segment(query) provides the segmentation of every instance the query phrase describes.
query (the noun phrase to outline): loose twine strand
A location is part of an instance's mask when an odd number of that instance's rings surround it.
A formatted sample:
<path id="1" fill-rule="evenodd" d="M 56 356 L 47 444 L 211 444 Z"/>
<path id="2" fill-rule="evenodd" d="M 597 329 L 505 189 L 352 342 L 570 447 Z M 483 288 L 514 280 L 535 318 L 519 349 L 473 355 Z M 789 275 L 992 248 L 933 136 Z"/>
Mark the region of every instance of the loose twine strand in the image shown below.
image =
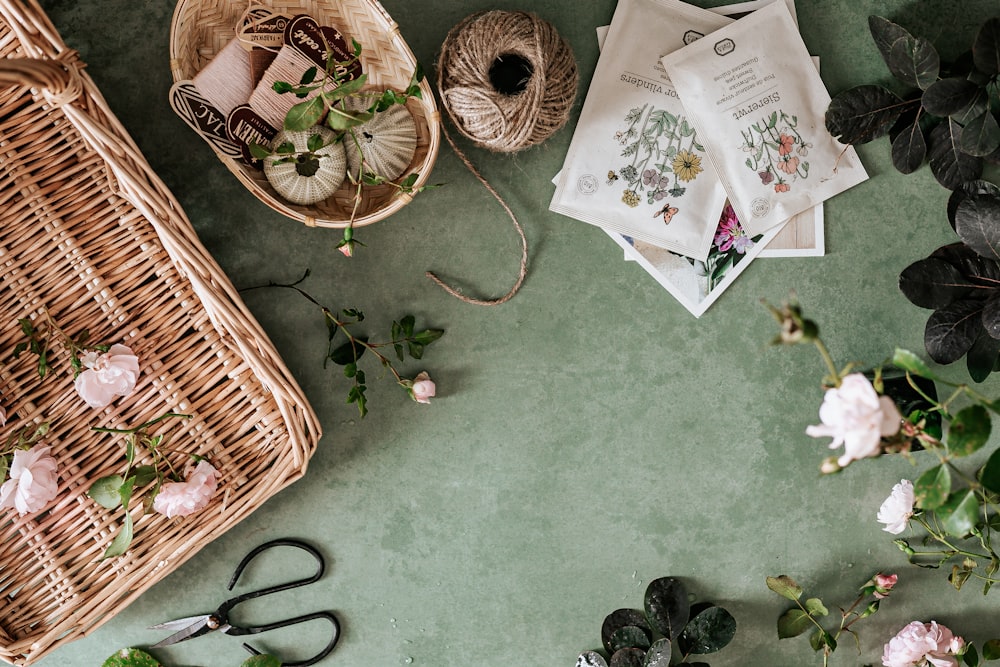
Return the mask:
<path id="1" fill-rule="evenodd" d="M 578 78 L 576 63 L 571 50 L 552 25 L 532 13 L 494 10 L 471 15 L 451 29 L 442 46 L 438 62 L 438 93 L 449 118 L 461 134 L 490 151 L 510 153 L 541 143 L 566 123 L 575 98 Z M 431 271 L 426 272 L 427 277 L 456 298 L 473 305 L 495 306 L 509 301 L 521 287 L 527 275 L 527 242 L 522 226 L 504 199 L 465 155 L 442 122 L 445 138 L 464 164 L 500 204 L 511 220 L 521 240 L 522 248 L 518 278 L 511 289 L 503 296 L 493 299 L 482 299 L 466 296 L 447 284 Z M 491 67 L 506 58 L 520 58 L 530 66 L 521 92 L 510 94 L 497 90 L 491 79 Z"/>

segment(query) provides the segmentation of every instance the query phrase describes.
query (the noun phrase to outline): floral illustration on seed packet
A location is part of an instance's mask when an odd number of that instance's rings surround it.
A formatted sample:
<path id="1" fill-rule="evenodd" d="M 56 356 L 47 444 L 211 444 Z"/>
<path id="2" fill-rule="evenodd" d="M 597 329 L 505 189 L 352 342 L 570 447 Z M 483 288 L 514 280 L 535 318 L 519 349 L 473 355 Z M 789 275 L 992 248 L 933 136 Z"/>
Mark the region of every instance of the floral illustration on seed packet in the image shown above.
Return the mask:
<path id="1" fill-rule="evenodd" d="M 754 247 L 763 235 L 757 235 L 751 238 L 745 231 L 739 221 L 731 204 L 727 201 L 723 209 L 709 255 L 705 262 L 706 272 L 709 278 L 709 292 L 723 281 L 729 271 L 743 259 L 747 251 Z"/>
<path id="2" fill-rule="evenodd" d="M 619 156 L 630 159 L 623 167 L 608 172 L 608 184 L 612 185 L 621 178 L 624 182 L 622 202 L 635 209 L 645 197 L 647 205 L 655 205 L 658 210 L 653 217 L 663 217 L 663 221 L 668 224 L 678 208 L 662 201 L 667 198 L 680 198 L 686 191 L 685 184 L 689 183 L 704 171 L 701 154 L 705 150 L 697 141 L 695 130 L 684 117 L 647 104 L 633 108 L 625 115 L 626 128 L 615 133 L 615 142 L 624 147 Z"/>
<path id="3" fill-rule="evenodd" d="M 788 192 L 791 188 L 791 183 L 800 178 L 808 178 L 809 164 L 805 159 L 812 144 L 805 141 L 797 129 L 797 117 L 787 115 L 782 109 L 771 113 L 769 117 L 751 125 L 742 134 L 745 141 L 741 147 L 743 151 L 750 154 L 745 161 L 747 167 L 758 174 L 763 186 L 772 186 L 776 193 Z"/>

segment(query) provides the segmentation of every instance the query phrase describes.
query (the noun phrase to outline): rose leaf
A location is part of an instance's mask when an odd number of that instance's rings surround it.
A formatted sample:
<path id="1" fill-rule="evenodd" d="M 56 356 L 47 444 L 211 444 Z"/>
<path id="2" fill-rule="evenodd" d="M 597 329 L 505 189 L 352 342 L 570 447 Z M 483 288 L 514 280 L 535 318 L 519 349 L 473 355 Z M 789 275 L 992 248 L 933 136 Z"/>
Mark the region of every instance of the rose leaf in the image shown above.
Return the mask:
<path id="1" fill-rule="evenodd" d="M 951 479 L 949 467 L 942 465 L 938 465 L 922 473 L 914 483 L 915 505 L 922 509 L 932 510 L 941 506 L 947 498 L 951 490 Z"/>

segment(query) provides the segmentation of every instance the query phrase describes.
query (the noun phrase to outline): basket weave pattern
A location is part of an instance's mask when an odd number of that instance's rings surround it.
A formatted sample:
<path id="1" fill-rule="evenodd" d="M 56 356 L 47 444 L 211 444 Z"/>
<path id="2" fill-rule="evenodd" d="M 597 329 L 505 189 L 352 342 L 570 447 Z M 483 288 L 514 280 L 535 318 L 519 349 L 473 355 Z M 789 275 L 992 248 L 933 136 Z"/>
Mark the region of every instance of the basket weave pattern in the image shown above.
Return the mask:
<path id="1" fill-rule="evenodd" d="M 0 510 L 0 658 L 15 665 L 29 665 L 59 646 L 89 633 L 285 486 L 302 477 L 321 433 L 316 416 L 268 339 L 221 270 L 205 251 L 178 203 L 152 171 L 76 58 L 63 43 L 35 0 L 0 0 L 0 314 L 0 401 L 11 418 L 6 429 L 43 421 L 53 424 L 43 443 L 51 445 L 59 466 L 59 494 L 43 512 L 20 517 L 13 510 Z M 220 489 L 205 511 L 179 520 L 142 512 L 142 493 L 137 493 L 129 509 L 136 521 L 134 542 L 124 557 L 100 559 L 121 524 L 123 510 L 107 511 L 85 496 L 92 481 L 121 471 L 124 464 L 122 437 L 91 431 L 92 426 L 128 428 L 168 412 L 191 414 L 192 419 L 162 421 L 155 430 L 170 437 L 173 466 L 183 468 L 186 452 L 207 456 L 220 471 Z M 92 341 L 128 344 L 139 358 L 142 371 L 135 392 L 103 409 L 90 409 L 73 390 L 69 353 L 59 342 L 52 343 L 49 377 L 39 378 L 34 354 L 10 360 L 10 351 L 23 336 L 16 322 L 20 317 L 42 322 L 46 312 L 68 334 L 89 330 Z M 137 464 L 150 462 L 139 452 Z"/>
<path id="2" fill-rule="evenodd" d="M 320 24 L 335 27 L 349 40 L 353 38 L 362 45 L 361 67 L 368 76 L 367 89 L 405 91 L 417 62 L 395 23 L 376 0 L 266 0 L 267 7 L 290 16 L 308 14 Z M 171 70 L 175 81 L 191 79 L 236 35 L 236 26 L 247 4 L 228 0 L 180 0 L 175 8 L 170 35 Z M 333 197 L 312 206 L 299 206 L 286 202 L 272 188 L 261 171 L 217 152 L 219 158 L 253 194 L 277 212 L 312 226 L 342 228 L 349 225 L 355 205 L 356 186 L 347 181 Z M 417 129 L 417 149 L 409 166 L 400 178 L 418 173 L 414 189 L 426 184 L 436 158 L 440 141 L 440 116 L 430 84 L 425 80 L 420 83 L 422 99 L 410 98 L 406 103 L 415 120 Z M 413 198 L 390 185 L 364 187 L 353 226 L 363 226 L 386 218 L 404 207 Z"/>

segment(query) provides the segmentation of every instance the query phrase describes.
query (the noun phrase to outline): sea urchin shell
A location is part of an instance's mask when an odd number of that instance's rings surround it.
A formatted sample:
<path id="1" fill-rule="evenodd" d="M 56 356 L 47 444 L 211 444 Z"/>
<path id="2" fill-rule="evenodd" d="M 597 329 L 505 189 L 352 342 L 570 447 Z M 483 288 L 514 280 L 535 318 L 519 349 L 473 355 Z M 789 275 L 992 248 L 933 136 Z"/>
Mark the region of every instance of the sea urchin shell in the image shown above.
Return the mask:
<path id="1" fill-rule="evenodd" d="M 315 126 L 303 131 L 282 131 L 277 134 L 272 144 L 273 150 L 285 143 L 292 144 L 296 158 L 284 162 L 281 153 L 264 159 L 264 172 L 267 179 L 281 197 L 294 204 L 309 205 L 330 198 L 346 178 L 347 160 L 342 142 L 334 141 L 337 134 L 321 126 Z M 308 146 L 309 139 L 316 135 L 322 137 L 323 145 L 320 149 L 310 152 Z"/>
<path id="2" fill-rule="evenodd" d="M 365 173 L 377 175 L 391 181 L 402 175 L 414 157 L 417 144 L 417 134 L 415 122 L 410 112 L 404 105 L 395 104 L 383 111 L 376 112 L 372 118 L 361 125 L 353 128 L 345 135 L 344 141 L 349 171 L 355 178 L 360 172 L 363 159 Z M 345 99 L 345 107 L 352 111 L 363 111 L 371 101 L 363 97 Z"/>

